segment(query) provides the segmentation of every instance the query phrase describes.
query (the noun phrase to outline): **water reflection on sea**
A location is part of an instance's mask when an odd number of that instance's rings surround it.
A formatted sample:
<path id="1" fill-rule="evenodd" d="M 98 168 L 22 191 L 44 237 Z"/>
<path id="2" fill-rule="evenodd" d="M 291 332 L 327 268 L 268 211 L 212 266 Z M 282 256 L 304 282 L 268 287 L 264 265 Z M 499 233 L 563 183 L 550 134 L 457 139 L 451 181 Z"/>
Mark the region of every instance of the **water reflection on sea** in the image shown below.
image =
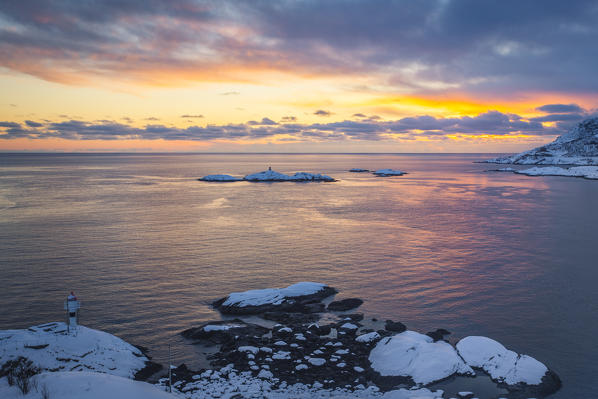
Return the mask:
<path id="1" fill-rule="evenodd" d="M 467 335 L 488 335 L 518 352 L 527 353 L 546 363 L 562 377 L 565 386 L 555 397 L 587 397 L 598 370 L 598 348 L 593 343 L 598 330 L 598 292 L 595 288 L 598 255 L 597 214 L 598 182 L 560 177 L 533 177 L 485 171 L 495 166 L 471 163 L 485 155 L 260 155 L 224 154 L 202 155 L 26 155 L 4 154 L 0 157 L 0 328 L 21 328 L 62 318 L 62 299 L 73 288 L 83 301 L 81 323 L 112 332 L 132 342 L 150 347 L 157 360 L 165 360 L 169 342 L 175 346 L 176 361 L 192 364 L 199 350 L 177 335 L 183 329 L 220 316 L 210 308 L 209 302 L 231 291 L 280 286 L 304 280 L 324 282 L 340 289 L 339 298 L 357 296 L 366 301 L 359 310 L 372 318 L 401 320 L 410 328 L 423 332 L 440 327 L 453 331 L 452 340 Z M 334 183 L 205 183 L 194 179 L 210 173 L 242 175 L 268 168 L 287 173 L 304 171 L 328 174 L 340 180 Z M 351 168 L 396 168 L 410 172 L 406 176 L 382 178 L 366 173 L 348 173 Z"/>

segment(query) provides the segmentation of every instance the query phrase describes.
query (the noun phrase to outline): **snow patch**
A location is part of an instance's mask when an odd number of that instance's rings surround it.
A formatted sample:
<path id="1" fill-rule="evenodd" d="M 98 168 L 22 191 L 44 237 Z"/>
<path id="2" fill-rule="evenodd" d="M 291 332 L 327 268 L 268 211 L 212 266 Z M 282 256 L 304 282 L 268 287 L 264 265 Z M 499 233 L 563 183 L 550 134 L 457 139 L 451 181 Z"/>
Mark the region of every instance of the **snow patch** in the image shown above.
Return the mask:
<path id="1" fill-rule="evenodd" d="M 446 378 L 456 373 L 474 375 L 473 370 L 465 364 L 451 345 L 443 341 L 433 342 L 433 339 L 425 335 L 412 331 L 406 331 L 381 341 L 371 350 L 369 358 L 372 369 L 384 376 L 402 376 L 411 377 L 417 384 L 426 384 Z"/>
<path id="2" fill-rule="evenodd" d="M 549 371 L 546 366 L 532 357 L 525 355 L 520 355 L 512 351 L 506 349 L 503 345 L 496 341 L 486 337 L 478 336 L 469 336 L 459 341 L 456 346 L 460 355 L 469 366 L 482 368 L 494 379 L 509 385 L 517 384 L 522 382 L 527 384 L 534 385 L 540 384 L 543 376 Z"/>

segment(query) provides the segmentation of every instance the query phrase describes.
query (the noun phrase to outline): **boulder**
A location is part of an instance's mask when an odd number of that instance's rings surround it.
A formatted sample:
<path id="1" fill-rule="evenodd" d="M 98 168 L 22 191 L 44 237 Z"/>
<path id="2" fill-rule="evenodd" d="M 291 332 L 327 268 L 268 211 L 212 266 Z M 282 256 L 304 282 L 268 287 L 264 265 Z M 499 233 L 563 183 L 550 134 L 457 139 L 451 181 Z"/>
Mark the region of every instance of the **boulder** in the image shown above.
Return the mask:
<path id="1" fill-rule="evenodd" d="M 328 305 L 327 310 L 332 311 L 345 311 L 357 308 L 362 304 L 363 304 L 363 300 L 356 298 L 348 298 L 341 300 L 332 302 Z"/>

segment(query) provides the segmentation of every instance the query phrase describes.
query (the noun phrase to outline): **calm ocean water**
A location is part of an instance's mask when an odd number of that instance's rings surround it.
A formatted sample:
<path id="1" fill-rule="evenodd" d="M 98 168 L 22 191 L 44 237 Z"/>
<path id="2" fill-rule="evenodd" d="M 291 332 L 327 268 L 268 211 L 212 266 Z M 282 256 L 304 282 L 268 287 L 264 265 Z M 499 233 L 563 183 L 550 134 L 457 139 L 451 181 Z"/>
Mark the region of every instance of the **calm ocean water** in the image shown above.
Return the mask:
<path id="1" fill-rule="evenodd" d="M 81 324 L 115 333 L 130 342 L 147 346 L 158 361 L 165 361 L 169 342 L 174 346 L 175 363 L 193 364 L 199 350 L 178 336 L 179 331 L 202 322 L 221 318 L 208 303 L 233 291 L 283 286 L 300 281 L 322 281 L 341 290 L 337 298 L 359 296 L 366 301 L 359 311 L 370 317 L 399 320 L 421 332 L 441 327 L 452 331 L 451 340 L 468 335 L 488 335 L 516 351 L 532 355 L 560 374 L 564 387 L 554 398 L 588 398 L 598 394 L 598 351 L 598 181 L 553 177 L 533 177 L 485 171 L 496 166 L 471 163 L 488 155 L 314 155 L 230 154 L 194 155 L 44 155 L 0 154 L 0 329 L 22 328 L 64 318 L 62 303 L 68 291 L 74 289 L 82 301 Z M 194 179 L 213 172 L 242 175 L 269 167 L 281 172 L 303 171 L 324 173 L 341 180 L 335 183 L 203 183 Z M 347 172 L 351 167 L 403 169 L 409 175 L 389 178 Z"/>

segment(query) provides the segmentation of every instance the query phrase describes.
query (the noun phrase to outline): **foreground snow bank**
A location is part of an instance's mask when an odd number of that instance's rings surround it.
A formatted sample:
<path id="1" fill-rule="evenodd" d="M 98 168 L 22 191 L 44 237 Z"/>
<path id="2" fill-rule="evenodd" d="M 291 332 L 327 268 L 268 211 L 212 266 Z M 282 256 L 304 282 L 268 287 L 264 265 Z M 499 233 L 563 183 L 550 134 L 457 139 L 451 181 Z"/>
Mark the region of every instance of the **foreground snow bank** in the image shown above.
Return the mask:
<path id="1" fill-rule="evenodd" d="M 411 377 L 416 384 L 428 384 L 446 378 L 455 374 L 475 374 L 471 368 L 463 362 L 455 350 L 449 343 L 442 341 L 435 342 L 429 336 L 412 331 L 407 331 L 380 341 L 369 354 L 372 369 L 382 376 L 394 376 Z"/>
<path id="2" fill-rule="evenodd" d="M 208 370 L 199 375 L 193 376 L 194 381 L 183 383 L 177 386 L 178 391 L 184 393 L 188 399 L 200 399 L 216 397 L 227 398 L 238 396 L 245 398 L 256 397 L 270 399 L 301 399 L 324 398 L 369 399 L 431 399 L 442 398 L 443 390 L 433 391 L 425 388 L 417 389 L 398 389 L 383 393 L 375 386 L 366 387 L 362 385 L 351 389 L 340 388 L 330 389 L 323 388 L 321 384 L 317 382 L 310 384 L 287 384 L 272 377 L 270 373 L 260 373 L 261 377 L 254 377 L 250 371 L 239 372 L 230 365 L 218 370 Z M 165 385 L 166 379 L 160 381 Z M 327 377 L 322 375 L 323 380 Z"/>
<path id="3" fill-rule="evenodd" d="M 471 336 L 461 339 L 456 346 L 460 356 L 464 359 L 466 363 L 473 367 L 478 367 L 483 369 L 495 380 L 511 385 L 522 383 L 533 385 L 537 385 L 541 383 L 543 378 L 548 372 L 548 368 L 543 364 L 530 356 L 518 354 L 505 348 L 502 344 L 489 338 L 480 336 Z"/>
<path id="4" fill-rule="evenodd" d="M 21 394 L 16 386 L 9 387 L 5 378 L 0 379 L 0 397 L 4 399 L 42 399 L 42 389 L 46 388 L 50 399 L 175 399 L 175 395 L 168 393 L 153 385 L 108 374 L 89 372 L 57 372 L 55 373 L 43 373 L 33 377 L 38 390 L 33 389 L 26 395 Z"/>
<path id="5" fill-rule="evenodd" d="M 32 361 L 35 366 L 47 371 L 96 371 L 129 378 L 133 378 L 138 371 L 144 368 L 148 360 L 139 349 L 117 337 L 108 333 L 81 326 L 78 327 L 76 333 L 66 334 L 67 328 L 66 323 L 56 322 L 37 326 L 24 330 L 6 330 L 0 331 L 0 366 L 8 361 L 22 356 Z"/>

